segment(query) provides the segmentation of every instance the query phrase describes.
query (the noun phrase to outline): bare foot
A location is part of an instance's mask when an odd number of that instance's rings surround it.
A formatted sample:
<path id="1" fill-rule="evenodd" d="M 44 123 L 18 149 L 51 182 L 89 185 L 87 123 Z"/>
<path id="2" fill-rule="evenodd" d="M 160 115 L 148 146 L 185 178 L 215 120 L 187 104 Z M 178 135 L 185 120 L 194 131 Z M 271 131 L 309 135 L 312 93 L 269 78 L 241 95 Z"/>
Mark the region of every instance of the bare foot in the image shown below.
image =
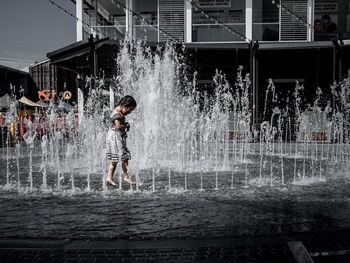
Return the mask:
<path id="1" fill-rule="evenodd" d="M 133 182 L 128 176 L 124 176 L 123 179 L 124 181 L 130 184 L 136 184 L 136 182 Z"/>
<path id="2" fill-rule="evenodd" d="M 107 185 L 117 186 L 117 184 L 111 179 L 113 178 L 107 178 L 106 181 Z"/>

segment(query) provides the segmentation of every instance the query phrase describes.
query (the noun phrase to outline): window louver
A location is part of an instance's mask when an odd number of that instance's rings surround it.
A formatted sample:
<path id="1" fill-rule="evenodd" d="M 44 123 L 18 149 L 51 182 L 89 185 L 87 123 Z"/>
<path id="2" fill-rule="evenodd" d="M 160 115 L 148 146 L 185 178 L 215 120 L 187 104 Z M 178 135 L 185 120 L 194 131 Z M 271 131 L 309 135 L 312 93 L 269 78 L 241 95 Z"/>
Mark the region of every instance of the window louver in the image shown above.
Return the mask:
<path id="1" fill-rule="evenodd" d="M 280 39 L 282 41 L 307 41 L 307 26 L 299 21 L 288 11 L 281 8 Z M 285 0 L 280 3 L 290 10 L 295 14 L 299 16 L 303 21 L 307 21 L 307 10 L 308 5 L 307 0 Z"/>
<path id="2" fill-rule="evenodd" d="M 184 40 L 185 16 L 185 0 L 159 0 L 159 15 L 160 13 L 159 21 L 159 25 L 160 29 L 164 31 L 170 35 L 177 40 L 182 41 Z M 165 41 L 169 38 L 160 32 L 159 35 L 159 41 Z"/>

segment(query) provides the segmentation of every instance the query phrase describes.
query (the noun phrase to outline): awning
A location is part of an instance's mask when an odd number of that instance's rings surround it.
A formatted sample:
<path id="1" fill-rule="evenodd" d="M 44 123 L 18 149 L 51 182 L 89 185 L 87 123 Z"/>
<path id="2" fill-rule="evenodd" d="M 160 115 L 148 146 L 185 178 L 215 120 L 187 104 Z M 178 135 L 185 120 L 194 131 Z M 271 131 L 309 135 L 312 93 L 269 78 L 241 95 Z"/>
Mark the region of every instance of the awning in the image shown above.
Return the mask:
<path id="1" fill-rule="evenodd" d="M 188 43 L 184 44 L 185 48 L 190 49 L 202 49 L 207 50 L 211 49 L 220 50 L 225 50 L 244 49 L 249 49 L 249 43 L 245 42 L 231 42 L 233 43 L 227 42 L 191 42 L 193 43 Z"/>
<path id="2" fill-rule="evenodd" d="M 17 101 L 22 102 L 20 103 L 24 104 L 28 106 L 37 107 L 42 107 L 42 106 L 30 100 L 24 96 L 22 98 Z"/>
<path id="3" fill-rule="evenodd" d="M 43 101 L 40 100 L 35 103 L 41 106 L 39 107 L 48 108 L 49 106 L 49 104 Z"/>
<path id="4" fill-rule="evenodd" d="M 86 39 L 69 45 L 54 51 L 47 53 L 47 57 L 50 59 L 50 63 L 52 64 L 56 64 L 63 63 L 69 61 L 73 59 L 78 59 L 79 57 L 83 57 L 83 62 L 80 63 L 86 62 L 86 55 L 90 53 L 93 45 L 95 50 L 98 43 L 98 47 L 102 44 L 109 41 L 109 38 L 106 38 L 102 39 Z"/>
<path id="5" fill-rule="evenodd" d="M 301 42 L 290 42 L 268 41 L 259 41 L 259 50 L 271 50 L 302 49 L 308 49 L 329 48 L 333 48 L 335 44 L 331 41 L 323 41 Z M 191 43 L 186 43 L 184 47 L 191 49 L 206 49 L 204 50 L 215 49 L 217 50 L 222 49 L 249 49 L 249 42 L 231 42 L 233 43 L 227 42 L 193 42 Z"/>

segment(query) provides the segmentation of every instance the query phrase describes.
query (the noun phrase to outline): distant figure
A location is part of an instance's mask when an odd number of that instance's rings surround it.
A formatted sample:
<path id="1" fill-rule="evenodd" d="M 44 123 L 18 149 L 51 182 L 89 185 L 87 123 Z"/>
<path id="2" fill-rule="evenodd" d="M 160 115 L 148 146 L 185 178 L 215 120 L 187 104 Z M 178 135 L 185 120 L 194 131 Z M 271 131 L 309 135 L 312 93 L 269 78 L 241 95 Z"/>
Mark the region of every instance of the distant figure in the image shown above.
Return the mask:
<path id="1" fill-rule="evenodd" d="M 322 25 L 321 19 L 316 19 L 314 22 L 315 33 L 319 33 L 324 32 Z"/>
<path id="2" fill-rule="evenodd" d="M 332 33 L 336 31 L 337 31 L 337 27 L 335 23 L 331 22 L 331 19 L 329 15 L 326 14 L 321 17 L 321 19 L 322 27 L 324 32 L 328 33 Z"/>
<path id="3" fill-rule="evenodd" d="M 117 184 L 113 181 L 113 177 L 118 161 L 121 161 L 122 170 L 123 176 L 123 180 L 131 184 L 135 183 L 129 178 L 128 171 L 128 161 L 132 158 L 126 144 L 127 132 L 129 131 L 130 127 L 129 123 L 125 121 L 125 116 L 132 112 L 136 108 L 137 104 L 135 100 L 132 96 L 125 96 L 118 103 L 116 108 L 112 111 L 111 116 L 112 127 L 108 131 L 106 142 L 107 146 L 107 151 L 106 153 L 107 159 L 111 161 L 109 167 L 106 182 L 107 185 L 116 186 Z"/>

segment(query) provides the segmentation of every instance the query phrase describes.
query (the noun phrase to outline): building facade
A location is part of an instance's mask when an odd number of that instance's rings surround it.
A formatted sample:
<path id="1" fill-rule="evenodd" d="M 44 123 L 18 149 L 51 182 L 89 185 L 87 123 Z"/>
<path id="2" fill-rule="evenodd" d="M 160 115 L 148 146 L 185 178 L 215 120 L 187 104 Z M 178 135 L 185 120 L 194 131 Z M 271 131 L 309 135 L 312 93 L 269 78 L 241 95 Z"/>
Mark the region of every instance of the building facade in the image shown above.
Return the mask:
<path id="1" fill-rule="evenodd" d="M 2 65 L 0 65 L 0 96 L 15 94 L 16 99 L 20 99 L 23 95 L 29 97 L 27 98 L 32 98 L 33 94 L 35 94 L 36 90 L 35 84 L 29 73 Z"/>
<path id="2" fill-rule="evenodd" d="M 107 37 L 116 39 L 121 35 L 128 35 L 135 39 L 145 38 L 149 41 L 159 42 L 172 38 L 185 43 L 208 42 L 275 41 L 279 42 L 292 41 L 312 41 L 320 39 L 318 35 L 324 32 L 324 40 L 334 39 L 338 40 L 350 39 L 350 2 L 342 0 L 141 0 L 76 0 L 77 10 L 77 17 L 82 20 L 77 21 L 77 39 L 81 40 L 90 33 L 99 34 L 100 38 Z M 321 19 L 326 14 L 332 27 L 325 30 L 319 30 L 316 22 Z"/>
<path id="3" fill-rule="evenodd" d="M 106 38 L 117 40 L 126 35 L 133 39 L 143 39 L 147 41 L 156 43 L 172 40 L 184 43 L 188 49 L 216 51 L 224 49 L 244 59 L 233 58 L 235 62 L 247 66 L 254 78 L 258 68 L 255 59 L 269 57 L 272 62 L 274 57 L 279 57 L 279 52 L 296 53 L 290 57 L 290 63 L 295 68 L 294 60 L 300 52 L 300 58 L 305 58 L 305 52 L 309 55 L 309 59 L 317 62 L 310 66 L 318 72 L 313 78 L 315 82 L 311 85 L 325 85 L 330 81 L 338 81 L 346 74 L 350 65 L 346 58 L 350 44 L 350 1 L 338 0 L 141 0 L 76 0 L 77 31 L 77 41 L 87 40 L 87 36 L 92 35 L 101 39 Z M 256 75 L 257 79 L 265 79 L 272 77 L 279 79 L 293 79 L 293 76 L 288 77 L 272 75 L 268 77 Z M 321 68 L 325 68 L 329 73 L 328 79 L 322 80 Z M 289 57 L 283 56 L 285 61 L 278 60 L 263 67 L 285 63 Z M 260 64 L 265 62 L 260 59 Z"/>
<path id="4" fill-rule="evenodd" d="M 305 86 L 305 95 L 311 102 L 318 87 L 322 89 L 326 95 L 331 92 L 328 86 L 335 81 L 341 81 L 348 73 L 350 66 L 350 1 L 337 0 L 191 0 L 76 0 L 76 20 L 77 42 L 47 54 L 51 64 L 63 70 L 69 71 L 72 77 L 67 82 L 69 87 L 80 87 L 84 76 L 97 76 L 101 69 L 109 79 L 113 71 L 113 60 L 118 48 L 119 40 L 127 36 L 133 39 L 142 39 L 148 41 L 153 46 L 171 40 L 184 44 L 192 60 L 191 68 L 198 72 L 197 83 L 205 85 L 211 81 L 216 69 L 219 68 L 231 82 L 235 82 L 235 71 L 241 64 L 251 77 L 251 103 L 253 111 L 253 121 L 258 124 L 263 107 L 266 87 L 270 78 L 274 80 L 276 87 L 276 92 L 282 100 L 292 95 L 297 80 Z M 57 74 L 57 85 L 61 87 L 64 80 Z"/>
<path id="5" fill-rule="evenodd" d="M 34 100 L 36 101 L 41 100 L 47 102 L 53 97 L 57 97 L 58 96 L 68 89 L 75 90 L 75 86 L 76 72 L 68 68 L 63 68 L 51 62 L 52 61 L 49 59 L 43 61 L 35 63 L 29 66 L 29 73 L 33 80 L 35 84 L 37 92 L 36 94 L 32 94 Z"/>
<path id="6" fill-rule="evenodd" d="M 34 64 L 29 66 L 29 72 L 37 86 L 38 90 L 56 89 L 57 87 L 56 83 L 57 79 L 56 76 L 57 72 L 55 66 L 50 64 L 50 60 L 45 60 Z"/>

